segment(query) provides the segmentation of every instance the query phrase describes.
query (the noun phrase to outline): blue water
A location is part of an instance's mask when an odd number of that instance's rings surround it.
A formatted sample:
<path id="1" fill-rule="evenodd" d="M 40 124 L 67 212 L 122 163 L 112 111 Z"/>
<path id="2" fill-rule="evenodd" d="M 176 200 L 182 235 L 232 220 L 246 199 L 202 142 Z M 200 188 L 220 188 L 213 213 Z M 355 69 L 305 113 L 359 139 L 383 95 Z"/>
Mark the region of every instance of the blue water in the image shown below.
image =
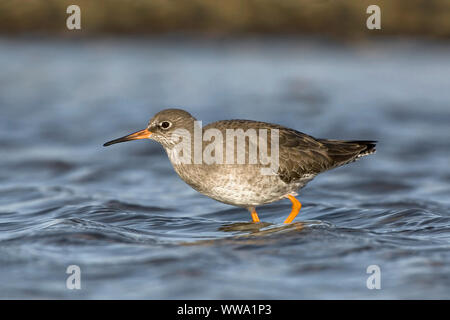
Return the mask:
<path id="1" fill-rule="evenodd" d="M 255 298 L 286 299 L 369 298 L 450 298 L 450 45 L 420 41 L 390 40 L 354 45 L 333 44 L 313 39 L 184 40 L 175 38 L 62 40 L 2 38 L 0 48 L 0 298 L 171 298 L 176 299 Z M 183 107 L 205 123 L 221 119 L 242 118 L 279 123 L 321 138 L 379 140 L 377 154 L 318 176 L 299 193 L 303 208 L 292 226 L 282 225 L 291 208 L 288 199 L 258 209 L 262 223 L 254 226 L 247 211 L 218 203 L 192 190 L 175 175 L 162 148 L 153 141 L 138 141 L 103 149 L 103 142 L 143 128 L 154 113 L 166 107 Z M 67 266 L 78 265 L 81 270 L 81 290 L 66 289 Z M 366 268 L 376 264 L 381 269 L 381 289 L 368 290 Z"/>

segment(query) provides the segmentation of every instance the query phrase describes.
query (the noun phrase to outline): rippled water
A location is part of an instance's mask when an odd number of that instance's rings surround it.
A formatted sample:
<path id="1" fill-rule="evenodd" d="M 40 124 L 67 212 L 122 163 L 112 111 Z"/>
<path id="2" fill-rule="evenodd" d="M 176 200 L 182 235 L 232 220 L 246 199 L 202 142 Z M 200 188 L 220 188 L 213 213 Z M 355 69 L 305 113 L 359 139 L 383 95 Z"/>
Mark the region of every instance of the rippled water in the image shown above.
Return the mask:
<path id="1" fill-rule="evenodd" d="M 291 40 L 191 41 L 160 39 L 62 41 L 0 39 L 0 298 L 286 298 L 450 298 L 450 76 L 450 46 L 436 43 L 391 41 L 355 46 L 331 45 L 309 40 Z M 293 225 L 281 224 L 291 209 L 288 199 L 259 209 L 261 225 L 249 224 L 250 216 L 247 211 L 218 203 L 195 192 L 175 175 L 162 148 L 152 141 L 131 142 L 104 149 L 103 142 L 142 128 L 154 113 L 167 106 L 181 106 L 206 123 L 219 119 L 244 118 L 280 123 L 322 138 L 379 139 L 378 154 L 321 175 L 300 192 L 303 209 Z M 72 264 L 81 266 L 82 290 L 66 290 L 66 267 Z M 369 290 L 366 286 L 368 265 L 381 267 L 381 290 Z"/>

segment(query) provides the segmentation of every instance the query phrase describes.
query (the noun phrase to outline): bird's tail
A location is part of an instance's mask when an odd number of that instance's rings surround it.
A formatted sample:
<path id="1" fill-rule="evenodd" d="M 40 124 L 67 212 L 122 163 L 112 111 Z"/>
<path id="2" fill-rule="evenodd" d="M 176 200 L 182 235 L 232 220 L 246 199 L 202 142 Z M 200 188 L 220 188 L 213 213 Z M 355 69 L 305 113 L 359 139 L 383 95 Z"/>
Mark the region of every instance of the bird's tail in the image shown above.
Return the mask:
<path id="1" fill-rule="evenodd" d="M 356 144 L 362 148 L 362 150 L 358 153 L 357 158 L 373 154 L 376 152 L 376 145 L 377 141 L 367 140 L 356 140 L 352 141 L 346 141 L 347 143 L 352 144 Z"/>
<path id="2" fill-rule="evenodd" d="M 322 139 L 318 140 L 327 148 L 327 154 L 332 161 L 331 167 L 335 167 L 339 166 L 355 161 L 360 158 L 374 153 L 376 152 L 376 145 L 377 141 L 359 140 L 334 140 Z"/>

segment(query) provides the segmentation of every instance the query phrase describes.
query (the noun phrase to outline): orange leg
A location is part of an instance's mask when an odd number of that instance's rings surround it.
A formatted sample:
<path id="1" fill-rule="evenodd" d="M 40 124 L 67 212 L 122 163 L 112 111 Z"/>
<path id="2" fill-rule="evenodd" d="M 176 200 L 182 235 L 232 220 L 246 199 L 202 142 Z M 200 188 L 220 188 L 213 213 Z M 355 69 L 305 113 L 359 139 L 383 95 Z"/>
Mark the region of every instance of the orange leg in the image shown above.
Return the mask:
<path id="1" fill-rule="evenodd" d="M 260 220 L 256 211 L 254 207 L 250 208 L 249 209 L 249 210 L 251 213 L 252 218 L 253 222 L 260 222 Z"/>
<path id="2" fill-rule="evenodd" d="M 291 223 L 295 218 L 298 214 L 300 210 L 302 205 L 301 204 L 294 196 L 290 195 L 287 196 L 292 203 L 292 208 L 291 212 L 284 222 L 286 224 Z"/>

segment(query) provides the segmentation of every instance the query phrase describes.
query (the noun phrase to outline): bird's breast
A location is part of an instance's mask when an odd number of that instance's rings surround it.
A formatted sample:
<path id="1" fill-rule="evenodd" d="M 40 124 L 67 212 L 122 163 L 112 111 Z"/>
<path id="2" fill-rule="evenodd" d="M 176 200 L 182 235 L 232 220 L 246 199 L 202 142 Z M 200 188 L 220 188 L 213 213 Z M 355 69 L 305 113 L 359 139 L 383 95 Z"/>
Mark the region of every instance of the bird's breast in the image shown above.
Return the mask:
<path id="1" fill-rule="evenodd" d="M 289 185 L 284 182 L 276 175 L 261 175 L 260 167 L 253 165 L 234 165 L 180 164 L 173 164 L 174 169 L 183 180 L 197 191 L 216 200 L 229 204 L 246 207 L 259 205 L 276 201 L 282 198 L 287 194 L 298 188 L 299 186 Z"/>

